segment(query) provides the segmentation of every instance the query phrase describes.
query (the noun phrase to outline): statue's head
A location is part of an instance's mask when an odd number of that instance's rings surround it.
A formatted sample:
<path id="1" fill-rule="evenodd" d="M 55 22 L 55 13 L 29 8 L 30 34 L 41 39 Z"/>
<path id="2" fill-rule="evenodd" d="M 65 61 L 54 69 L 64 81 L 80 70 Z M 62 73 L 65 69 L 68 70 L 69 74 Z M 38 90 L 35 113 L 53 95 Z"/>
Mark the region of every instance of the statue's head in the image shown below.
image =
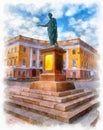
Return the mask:
<path id="1" fill-rule="evenodd" d="M 52 13 L 48 13 L 49 18 L 52 18 Z"/>

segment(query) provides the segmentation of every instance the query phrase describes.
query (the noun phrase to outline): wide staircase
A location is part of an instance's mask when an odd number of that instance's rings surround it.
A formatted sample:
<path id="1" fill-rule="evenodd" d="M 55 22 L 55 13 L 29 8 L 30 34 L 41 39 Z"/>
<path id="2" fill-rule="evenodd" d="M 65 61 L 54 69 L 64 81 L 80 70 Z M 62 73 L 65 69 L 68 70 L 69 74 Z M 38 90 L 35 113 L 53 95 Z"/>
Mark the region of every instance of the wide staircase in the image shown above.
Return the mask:
<path id="1" fill-rule="evenodd" d="M 6 100 L 4 106 L 5 111 L 11 113 L 16 116 L 31 123 L 46 124 L 52 124 L 64 122 L 66 123 L 70 123 L 75 119 L 83 115 L 98 105 L 98 99 L 97 101 L 98 94 L 97 92 L 88 90 L 89 91 L 85 91 L 82 89 L 77 89 L 69 90 L 61 92 L 56 92 L 39 90 L 22 87 L 23 88 L 15 89 L 8 89 L 6 93 Z"/>

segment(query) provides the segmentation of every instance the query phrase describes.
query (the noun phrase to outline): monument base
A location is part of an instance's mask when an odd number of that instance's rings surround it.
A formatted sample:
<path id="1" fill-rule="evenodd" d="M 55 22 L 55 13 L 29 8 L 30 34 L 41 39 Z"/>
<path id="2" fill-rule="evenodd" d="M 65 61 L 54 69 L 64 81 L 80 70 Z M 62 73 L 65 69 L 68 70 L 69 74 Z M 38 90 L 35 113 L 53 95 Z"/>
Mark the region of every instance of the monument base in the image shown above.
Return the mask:
<path id="1" fill-rule="evenodd" d="M 36 82 L 32 82 L 30 85 L 30 89 L 44 90 L 47 91 L 52 91 L 56 92 L 69 90 L 74 89 L 75 89 L 74 83 L 73 82 L 61 81 L 34 81 Z"/>
<path id="2" fill-rule="evenodd" d="M 66 76 L 62 74 L 48 73 L 44 73 L 40 75 L 40 80 L 43 81 L 65 81 L 66 80 Z"/>

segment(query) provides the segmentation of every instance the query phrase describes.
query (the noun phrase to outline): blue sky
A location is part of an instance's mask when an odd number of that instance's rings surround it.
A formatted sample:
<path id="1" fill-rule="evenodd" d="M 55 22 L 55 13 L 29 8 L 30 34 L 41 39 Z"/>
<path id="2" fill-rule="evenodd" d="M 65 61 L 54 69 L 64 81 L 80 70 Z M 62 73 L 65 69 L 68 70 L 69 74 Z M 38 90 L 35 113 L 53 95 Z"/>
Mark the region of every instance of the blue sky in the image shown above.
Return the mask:
<path id="1" fill-rule="evenodd" d="M 38 27 L 37 24 L 44 24 L 48 22 L 48 14 L 49 12 L 53 13 L 53 17 L 55 17 L 57 21 L 58 29 L 58 40 L 63 40 L 74 39 L 79 37 L 86 42 L 91 45 L 94 46 L 98 44 L 97 29 L 98 31 L 98 18 L 99 8 L 97 4 L 95 3 L 89 4 L 79 3 L 81 4 L 71 3 L 65 3 L 61 2 L 57 3 L 51 2 L 48 1 L 48 2 L 41 4 L 36 4 L 35 2 L 30 4 L 14 4 L 16 5 L 11 4 L 7 4 L 5 9 L 5 13 L 7 16 L 7 18 L 5 20 L 5 30 L 6 28 L 5 38 L 7 38 L 7 39 L 18 35 L 22 35 L 34 38 L 35 39 L 48 40 L 47 31 L 47 29 L 42 27 Z"/>

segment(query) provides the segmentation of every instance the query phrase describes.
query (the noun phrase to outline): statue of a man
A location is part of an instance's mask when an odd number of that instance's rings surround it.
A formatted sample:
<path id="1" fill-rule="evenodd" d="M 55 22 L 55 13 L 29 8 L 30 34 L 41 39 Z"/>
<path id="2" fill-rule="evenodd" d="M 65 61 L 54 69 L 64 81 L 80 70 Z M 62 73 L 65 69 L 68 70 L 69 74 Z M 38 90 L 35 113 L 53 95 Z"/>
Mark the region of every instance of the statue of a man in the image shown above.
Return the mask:
<path id="1" fill-rule="evenodd" d="M 44 25 L 40 25 L 40 26 L 45 27 L 47 27 L 49 39 L 50 41 L 50 45 L 52 46 L 53 45 L 57 45 L 57 24 L 56 19 L 52 17 L 52 13 L 49 13 L 48 15 L 49 19 L 50 19 L 48 23 Z"/>

